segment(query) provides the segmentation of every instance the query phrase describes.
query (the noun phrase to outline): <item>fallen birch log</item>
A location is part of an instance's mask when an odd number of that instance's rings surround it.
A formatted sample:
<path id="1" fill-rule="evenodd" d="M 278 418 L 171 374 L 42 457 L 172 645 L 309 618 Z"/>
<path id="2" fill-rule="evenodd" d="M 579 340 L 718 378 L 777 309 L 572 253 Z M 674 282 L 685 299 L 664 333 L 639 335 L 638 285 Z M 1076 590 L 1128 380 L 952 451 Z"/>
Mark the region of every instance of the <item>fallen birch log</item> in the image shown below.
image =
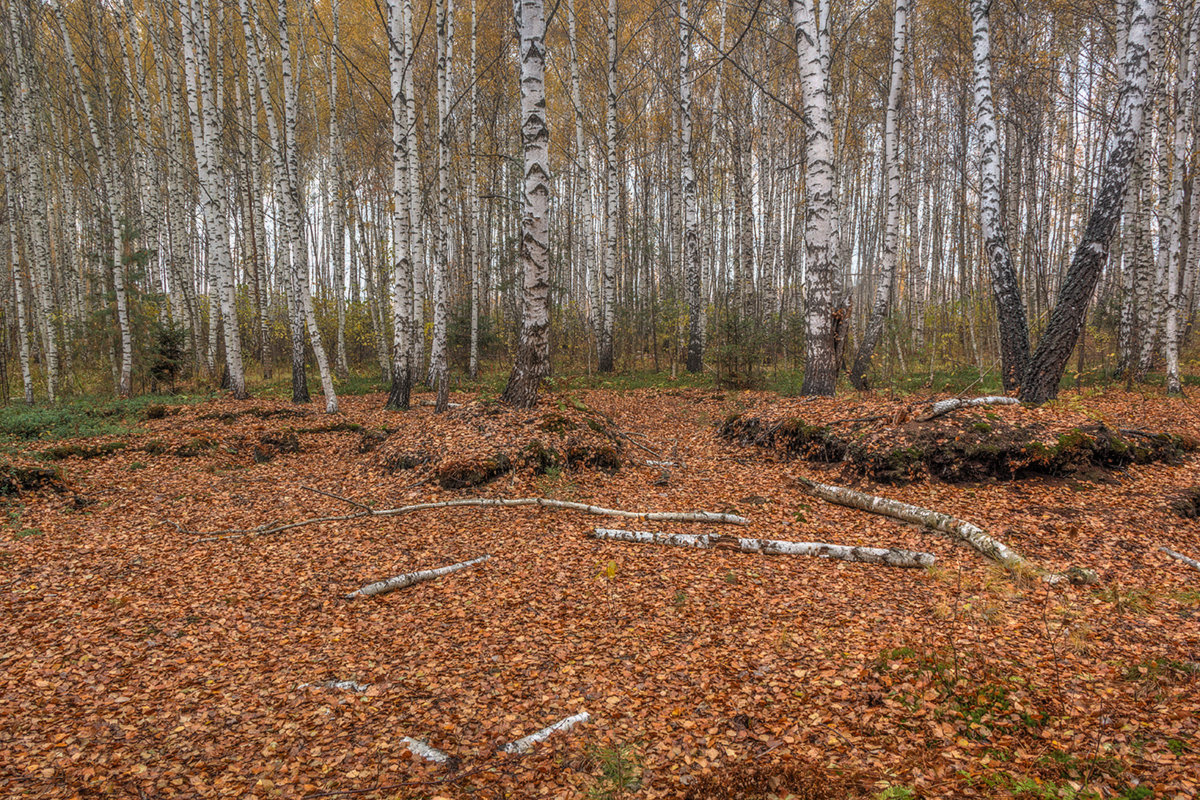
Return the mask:
<path id="1" fill-rule="evenodd" d="M 934 402 L 928 412 L 919 421 L 928 421 L 965 407 L 973 407 L 989 405 L 1019 405 L 1020 401 L 1016 398 L 1004 396 L 985 396 L 973 398 L 952 398 Z"/>
<path id="2" fill-rule="evenodd" d="M 989 559 L 1014 572 L 1033 572 L 1043 581 L 1050 584 L 1065 583 L 1097 583 L 1096 575 L 1089 570 L 1073 567 L 1066 573 L 1050 573 L 1033 565 L 1005 544 L 987 534 L 983 529 L 971 523 L 944 513 L 834 485 L 824 484 L 797 476 L 796 480 L 812 494 L 829 502 L 885 516 L 938 531 L 967 544 Z"/>
<path id="3" fill-rule="evenodd" d="M 716 534 L 677 534 L 598 528 L 590 535 L 597 539 L 700 549 L 731 549 L 749 553 L 809 556 L 909 568 L 922 568 L 932 566 L 937 558 L 929 553 L 891 548 L 857 547 L 815 542 L 795 542 L 766 539 L 745 538 Z"/>
<path id="4" fill-rule="evenodd" d="M 378 595 L 409 587 L 418 583 L 435 579 L 470 567 L 490 560 L 491 555 L 485 555 L 474 559 L 442 567 L 417 571 L 396 576 L 366 585 L 346 596 L 347 599 Z"/>
<path id="5" fill-rule="evenodd" d="M 434 763 L 443 764 L 450 760 L 450 756 L 443 752 L 419 740 L 406 736 L 400 739 L 408 748 L 413 755 L 423 759 Z"/>
<path id="6" fill-rule="evenodd" d="M 178 530 L 202 537 L 197 542 L 215 541 L 246 536 L 265 536 L 313 524 L 352 521 L 373 517 L 393 517 L 426 510 L 463 507 L 513 507 L 537 505 L 543 507 L 578 511 L 594 515 L 660 522 L 697 522 L 750 525 L 749 519 L 737 515 L 705 511 L 689 512 L 651 512 L 629 511 L 547 498 L 469 498 L 416 504 L 388 509 L 371 509 L 356 501 L 321 491 L 325 494 L 364 509 L 351 514 L 322 516 L 273 526 L 267 525 L 249 529 L 239 529 L 211 532 L 187 531 L 176 523 L 172 523 Z"/>
<path id="7" fill-rule="evenodd" d="M 323 688 L 347 691 L 364 692 L 370 687 L 352 680 L 342 680 L 332 679 L 317 683 L 303 683 L 298 685 L 296 689 L 309 688 Z"/>
<path id="8" fill-rule="evenodd" d="M 510 743 L 500 748 L 503 753 L 522 754 L 529 752 L 534 744 L 544 741 L 556 732 L 569 730 L 578 724 L 586 722 L 591 718 L 587 711 L 576 715 L 565 718 L 541 730 Z"/>
<path id="9" fill-rule="evenodd" d="M 1200 570 L 1200 562 L 1164 546 L 1160 546 L 1158 549 L 1169 556 L 1197 570 Z"/>

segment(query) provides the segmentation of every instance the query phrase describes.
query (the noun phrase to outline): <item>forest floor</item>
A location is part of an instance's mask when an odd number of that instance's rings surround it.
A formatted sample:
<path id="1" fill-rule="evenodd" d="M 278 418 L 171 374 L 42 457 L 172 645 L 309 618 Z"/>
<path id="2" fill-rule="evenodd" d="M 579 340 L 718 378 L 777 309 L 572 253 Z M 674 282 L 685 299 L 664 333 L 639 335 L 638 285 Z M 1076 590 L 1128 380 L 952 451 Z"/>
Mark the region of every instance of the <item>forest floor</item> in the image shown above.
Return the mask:
<path id="1" fill-rule="evenodd" d="M 1200 797 L 1200 572 L 1157 551 L 1163 545 L 1200 559 L 1200 520 L 1178 516 L 1170 504 L 1200 481 L 1200 452 L 1162 463 L 950 483 L 934 474 L 878 484 L 846 467 L 721 435 L 732 415 L 801 416 L 812 426 L 854 418 L 861 438 L 911 440 L 913 425 L 1038 428 L 1052 437 L 1086 424 L 1200 437 L 1200 408 L 1189 401 L 1121 391 L 1070 395 L 1045 407 L 965 410 L 925 424 L 911 420 L 912 400 L 868 394 L 808 402 L 760 393 L 651 389 L 626 392 L 596 390 L 548 396 L 536 412 L 514 412 L 463 394 L 446 416 L 421 405 L 403 414 L 385 412 L 381 395 L 344 398 L 340 417 L 270 399 L 151 407 L 125 431 L 84 439 L 15 441 L 8 449 L 8 525 L 0 533 L 0 795 L 7 797 L 462 797 L 1129 798 Z M 1051 586 L 1010 574 L 940 535 L 809 497 L 795 475 L 857 488 L 968 518 L 1048 570 L 1080 565 L 1098 572 L 1099 584 Z M 919 571 L 821 559 L 596 541 L 587 534 L 598 526 L 903 548 L 936 554 L 936 566 Z M 434 509 L 393 517 L 331 521 L 263 535 L 201 536 L 363 510 L 305 486 L 378 508 L 467 497 L 544 497 L 640 511 L 706 510 L 747 515 L 750 527 L 623 520 L 540 507 Z M 489 562 L 390 594 L 347 600 L 347 593 L 380 578 L 486 555 Z M 591 720 L 550 737 L 523 757 L 498 751 L 504 744 L 585 710 Z M 442 766 L 413 757 L 406 735 L 451 755 Z M 353 680 L 364 691 L 320 685 Z"/>

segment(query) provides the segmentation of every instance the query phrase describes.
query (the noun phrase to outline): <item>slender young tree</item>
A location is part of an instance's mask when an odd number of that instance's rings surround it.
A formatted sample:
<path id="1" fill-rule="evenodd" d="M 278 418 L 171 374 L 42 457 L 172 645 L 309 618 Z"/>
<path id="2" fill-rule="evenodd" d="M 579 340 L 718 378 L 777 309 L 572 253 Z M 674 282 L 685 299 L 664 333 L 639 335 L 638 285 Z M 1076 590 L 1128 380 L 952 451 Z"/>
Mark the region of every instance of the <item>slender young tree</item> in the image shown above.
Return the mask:
<path id="1" fill-rule="evenodd" d="M 617 64 L 618 54 L 617 29 L 617 0 L 608 0 L 607 27 L 608 58 L 606 108 L 606 165 L 604 239 L 604 259 L 601 283 L 601 331 L 598 352 L 598 369 L 602 372 L 612 372 L 614 367 L 615 286 L 617 255 L 617 218 L 620 189 L 618 182 L 617 157 Z"/>
<path id="2" fill-rule="evenodd" d="M 681 188 L 683 219 L 683 260 L 689 315 L 687 357 L 687 370 L 692 373 L 699 373 L 703 367 L 703 348 L 701 274 L 701 249 L 695 173 L 693 162 L 691 104 L 692 77 L 690 60 L 692 45 L 688 0 L 679 0 L 679 82 L 681 141 Z"/>
<path id="3" fill-rule="evenodd" d="M 1167 375 L 1167 390 L 1169 394 L 1182 394 L 1182 388 L 1179 371 L 1180 324 L 1181 310 L 1181 278 L 1185 270 L 1182 263 L 1185 257 L 1183 244 L 1186 239 L 1188 222 L 1185 189 L 1191 178 L 1191 157 L 1190 140 L 1194 135 L 1194 61 L 1200 39 L 1200 5 L 1194 0 L 1189 1 L 1185 19 L 1185 29 L 1178 67 L 1178 81 L 1175 93 L 1175 111 L 1173 145 L 1173 160 L 1169 193 L 1165 237 L 1169 243 L 1167 279 L 1167 297 L 1164 341 Z"/>
<path id="4" fill-rule="evenodd" d="M 393 314 L 392 339 L 392 376 L 387 408 L 404 411 L 410 408 L 413 372 L 411 339 L 412 311 L 412 268 L 410 256 L 410 183 L 408 178 L 409 148 L 408 104 L 406 98 L 407 46 L 408 38 L 405 34 L 405 13 L 400 0 L 387 0 L 392 129 L 392 217 L 391 222 L 393 262 L 392 310 Z"/>
<path id="5" fill-rule="evenodd" d="M 21 372 L 24 402 L 28 405 L 34 405 L 34 392 L 30 361 L 29 335 L 27 322 L 24 281 L 21 272 L 20 250 L 16 222 L 24 216 L 17 213 L 18 205 L 15 189 L 18 183 L 15 161 L 10 155 L 7 141 L 0 142 L 3 158 L 5 195 L 6 198 L 10 264 L 13 283 L 18 336 L 18 350 Z"/>
<path id="6" fill-rule="evenodd" d="M 1108 252 L 1108 245 L 1118 222 L 1131 168 L 1136 156 L 1143 122 L 1150 65 L 1150 39 L 1157 10 L 1157 0 L 1134 0 L 1124 56 L 1124 72 L 1112 134 L 1113 142 L 1107 156 L 1098 193 L 1082 238 L 1074 253 L 1069 269 L 1063 280 L 1046 329 L 1033 355 L 1019 395 L 1024 402 L 1042 403 L 1055 397 L 1067 362 L 1078 340 L 1085 318 L 1087 308 Z"/>
<path id="7" fill-rule="evenodd" d="M 540 384 L 549 374 L 549 199 L 550 195 L 549 134 L 545 103 L 545 33 L 546 25 L 543 0 L 514 0 L 514 13 L 518 44 L 519 82 L 521 89 L 520 123 L 524 155 L 524 197 L 520 241 L 520 259 L 523 277 L 522 314 L 520 337 L 515 363 L 502 397 L 505 403 L 522 408 L 532 408 L 536 403 Z"/>
<path id="8" fill-rule="evenodd" d="M 441 413 L 447 409 L 449 396 L 448 333 L 446 286 L 449 269 L 450 227 L 450 165 L 453 48 L 454 38 L 454 13 L 453 0 L 437 0 L 437 69 L 438 93 L 437 100 L 438 122 L 437 164 L 438 170 L 438 227 L 436 235 L 434 263 L 434 323 L 429 378 L 437 393 L 435 412 Z"/>
<path id="9" fill-rule="evenodd" d="M 471 221 L 468 227 L 468 240 L 470 247 L 470 336 L 469 375 L 472 380 L 478 378 L 479 362 L 479 306 L 482 279 L 481 275 L 480 224 L 482 220 L 480 209 L 477 140 L 478 117 L 477 64 L 477 0 L 471 0 L 471 34 L 469 75 L 469 111 L 470 117 L 468 139 L 469 175 L 468 184 Z"/>
<path id="10" fill-rule="evenodd" d="M 903 90 L 903 78 L 908 26 L 908 0 L 895 0 L 894 8 L 889 91 L 884 124 L 884 167 L 886 178 L 886 208 L 881 263 L 872 310 L 849 375 L 852 385 L 861 391 L 868 387 L 865 377 L 887 319 L 899 257 L 900 216 L 902 184 L 899 157 L 899 114 Z"/>

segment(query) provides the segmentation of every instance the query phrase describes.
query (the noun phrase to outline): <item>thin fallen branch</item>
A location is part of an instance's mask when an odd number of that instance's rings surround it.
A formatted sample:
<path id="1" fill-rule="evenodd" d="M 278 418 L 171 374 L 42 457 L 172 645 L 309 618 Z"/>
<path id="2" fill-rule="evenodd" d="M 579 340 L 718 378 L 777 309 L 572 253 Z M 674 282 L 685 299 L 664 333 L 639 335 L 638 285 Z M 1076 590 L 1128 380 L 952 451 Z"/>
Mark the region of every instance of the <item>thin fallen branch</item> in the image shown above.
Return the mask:
<path id="1" fill-rule="evenodd" d="M 591 718 L 587 711 L 576 715 L 565 718 L 541 730 L 510 743 L 500 748 L 502 752 L 517 754 L 523 754 L 529 752 L 534 744 L 544 741 L 556 732 L 568 730 L 578 724 L 586 722 Z"/>
<path id="2" fill-rule="evenodd" d="M 677 534 L 598 528 L 590 535 L 598 539 L 701 549 L 731 549 L 749 553 L 809 556 L 909 568 L 922 568 L 932 566 L 937 558 L 929 553 L 891 548 L 855 547 L 815 542 L 795 542 L 765 539 L 745 538 L 716 534 Z"/>
<path id="3" fill-rule="evenodd" d="M 442 567 L 417 571 L 400 575 L 366 585 L 346 596 L 347 599 L 372 596 L 387 593 L 450 574 L 490 560 L 491 555 L 484 555 L 477 558 Z"/>
<path id="4" fill-rule="evenodd" d="M 973 398 L 952 398 L 935 402 L 932 405 L 930 411 L 921 417 L 919 421 L 929 421 L 961 408 L 991 405 L 1019 405 L 1020 401 L 1016 398 L 1004 396 L 985 396 Z"/>
<path id="5" fill-rule="evenodd" d="M 426 510 L 461 507 L 512 507 L 536 505 L 544 507 L 579 511 L 590 514 L 657 522 L 696 522 L 749 525 L 751 521 L 738 515 L 705 511 L 689 512 L 647 512 L 613 509 L 581 503 L 545 498 L 496 499 L 492 498 L 465 498 L 447 501 L 424 503 L 388 509 L 367 509 L 351 514 L 316 517 L 291 523 L 247 529 L 235 529 L 212 532 L 187 531 L 177 524 L 169 521 L 180 530 L 201 537 L 196 541 L 204 542 L 249 536 L 265 536 L 313 524 L 352 521 L 373 517 L 391 517 Z M 355 505 L 360 505 L 352 501 L 330 495 Z"/>
<path id="6" fill-rule="evenodd" d="M 433 763 L 444 764 L 451 760 L 449 755 L 419 740 L 406 736 L 400 739 L 408 748 L 413 755 Z"/>
<path id="7" fill-rule="evenodd" d="M 1169 556 L 1197 570 L 1200 570 L 1200 562 L 1164 546 L 1160 546 L 1158 549 Z"/>
<path id="8" fill-rule="evenodd" d="M 844 487 L 819 483 L 797 475 L 796 480 L 812 494 L 829 502 L 889 517 L 913 524 L 939 531 L 967 544 L 1010 571 L 1021 573 L 1033 572 L 1043 581 L 1050 584 L 1065 583 L 1096 583 L 1097 577 L 1089 570 L 1073 567 L 1064 574 L 1050 573 L 1033 565 L 1005 544 L 987 534 L 983 529 L 967 521 L 939 512 L 894 500 L 864 493 Z"/>
<path id="9" fill-rule="evenodd" d="M 657 467 L 667 467 L 676 466 L 676 462 L 672 461 L 651 460 L 647 460 L 643 463 L 648 466 Z"/>
<path id="10" fill-rule="evenodd" d="M 339 495 L 323 490 L 305 485 L 301 485 L 299 488 L 341 501 L 367 511 L 372 511 L 371 507 L 344 496 Z"/>

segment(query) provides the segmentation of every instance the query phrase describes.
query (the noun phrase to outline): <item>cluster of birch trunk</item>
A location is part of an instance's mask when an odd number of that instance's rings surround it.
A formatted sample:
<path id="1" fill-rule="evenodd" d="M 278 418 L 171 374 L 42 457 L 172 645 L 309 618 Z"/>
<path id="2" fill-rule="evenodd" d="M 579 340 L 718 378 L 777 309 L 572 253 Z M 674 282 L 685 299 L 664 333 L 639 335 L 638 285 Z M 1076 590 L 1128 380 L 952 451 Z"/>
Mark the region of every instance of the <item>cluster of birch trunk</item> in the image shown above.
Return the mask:
<path id="1" fill-rule="evenodd" d="M 1071 357 L 1085 357 L 1134 381 L 1161 367 L 1176 392 L 1200 284 L 1200 204 L 1191 200 L 1197 180 L 1197 1 L 1109 0 L 1088 11 L 1054 0 L 894 0 L 887 4 L 801 0 L 768 6 L 713 0 L 572 0 L 547 6 L 543 0 L 385 0 L 118 0 L 5 0 L 2 27 L 3 282 L 4 384 L 20 385 L 26 402 L 84 388 L 99 375 L 122 397 L 149 388 L 158 330 L 182 330 L 193 371 L 241 397 L 287 362 L 295 401 L 307 401 L 314 373 L 329 412 L 337 411 L 336 380 L 357 369 L 387 381 L 389 407 L 408 408 L 415 386 L 432 387 L 443 410 L 452 383 L 489 367 L 511 372 L 504 399 L 529 406 L 552 369 L 738 371 L 729 363 L 802 365 L 804 393 L 833 394 L 842 374 L 858 389 L 889 375 L 958 362 L 1001 376 L 1005 388 L 1032 402 L 1054 397 Z"/>

